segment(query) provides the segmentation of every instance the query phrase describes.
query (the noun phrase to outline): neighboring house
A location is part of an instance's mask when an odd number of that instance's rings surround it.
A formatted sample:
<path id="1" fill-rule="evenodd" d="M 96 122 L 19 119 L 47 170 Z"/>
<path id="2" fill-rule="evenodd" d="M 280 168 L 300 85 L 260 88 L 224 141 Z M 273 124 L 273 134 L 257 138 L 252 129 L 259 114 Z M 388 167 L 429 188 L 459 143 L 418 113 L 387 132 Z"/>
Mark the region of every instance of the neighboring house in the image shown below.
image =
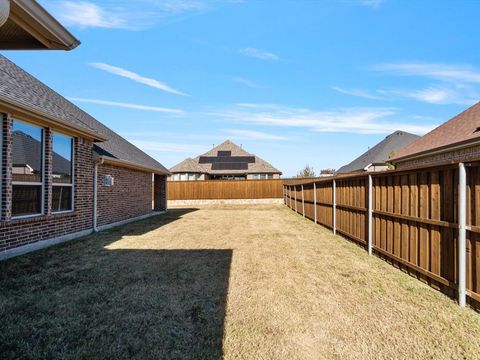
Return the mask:
<path id="1" fill-rule="evenodd" d="M 54 91 L 4 57 L 0 56 L 0 258 L 6 258 L 52 244 L 88 234 L 95 230 L 101 230 L 128 221 L 145 217 L 166 209 L 166 176 L 170 174 L 162 165 Z M 12 13 L 13 22 L 25 25 L 33 13 L 39 12 L 41 21 L 54 27 L 48 30 L 66 39 L 69 33 L 34 1 L 12 1 L 12 10 L 20 3 L 30 10 L 24 23 L 20 15 Z M 10 48 L 3 40 L 7 35 L 2 25 L 0 31 L 0 48 L 27 49 L 32 47 L 31 42 L 23 43 L 26 35 L 18 39 L 13 38 Z M 42 24 L 33 25 L 32 37 L 39 36 Z M 51 48 L 65 49 L 64 44 L 51 42 Z M 4 15 L 2 0 L 0 0 L 0 21 Z M 71 44 L 79 44 L 78 40 L 71 37 Z M 8 19 L 5 26 L 12 22 Z"/>
<path id="2" fill-rule="evenodd" d="M 206 180 L 210 179 L 233 180 L 258 179 L 279 179 L 282 173 L 267 162 L 255 155 L 249 153 L 229 140 L 227 140 L 204 154 L 199 156 L 194 159 L 188 158 L 170 169 L 172 176 L 168 179 L 181 181 L 192 180 Z"/>
<path id="3" fill-rule="evenodd" d="M 397 169 L 403 169 L 429 165 L 448 163 L 453 163 L 480 160 L 480 103 L 478 103 L 428 133 L 400 151 L 391 161 L 395 165 Z"/>
<path id="4" fill-rule="evenodd" d="M 342 174 L 364 172 L 369 172 L 384 171 L 389 169 L 389 164 L 390 158 L 394 156 L 403 148 L 419 138 L 419 136 L 398 130 L 387 136 L 386 138 L 353 161 L 337 170 L 336 174 Z"/>

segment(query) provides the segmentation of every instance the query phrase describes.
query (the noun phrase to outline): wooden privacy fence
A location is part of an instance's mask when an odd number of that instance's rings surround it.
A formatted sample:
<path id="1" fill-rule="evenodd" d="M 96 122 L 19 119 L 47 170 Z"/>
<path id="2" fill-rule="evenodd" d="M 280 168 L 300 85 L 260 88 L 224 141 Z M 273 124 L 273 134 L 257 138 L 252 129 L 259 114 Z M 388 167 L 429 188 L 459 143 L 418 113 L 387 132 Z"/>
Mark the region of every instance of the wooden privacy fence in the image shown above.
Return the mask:
<path id="1" fill-rule="evenodd" d="M 270 180 L 217 180 L 195 181 L 168 181 L 167 186 L 168 200 L 205 200 L 228 199 L 271 199 L 275 198 L 280 199 L 283 197 L 283 179 L 272 179 Z"/>
<path id="2" fill-rule="evenodd" d="M 370 253 L 374 253 L 425 281 L 432 286 L 451 296 L 457 295 L 461 307 L 468 300 L 473 307 L 480 308 L 480 163 L 460 164 L 403 171 L 394 171 L 330 178 L 303 183 L 287 182 L 284 186 L 284 200 L 286 205 L 298 213 L 364 246 Z"/>

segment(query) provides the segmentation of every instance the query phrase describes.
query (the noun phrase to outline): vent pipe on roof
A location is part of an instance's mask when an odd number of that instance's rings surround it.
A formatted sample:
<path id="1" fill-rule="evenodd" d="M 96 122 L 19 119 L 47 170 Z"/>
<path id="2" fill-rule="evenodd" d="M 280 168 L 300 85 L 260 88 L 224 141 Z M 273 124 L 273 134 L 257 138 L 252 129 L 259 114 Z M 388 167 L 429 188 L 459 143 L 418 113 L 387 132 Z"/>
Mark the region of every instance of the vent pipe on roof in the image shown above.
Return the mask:
<path id="1" fill-rule="evenodd" d="M 0 0 L 0 26 L 3 26 L 7 20 L 9 16 L 10 10 L 10 0 Z"/>

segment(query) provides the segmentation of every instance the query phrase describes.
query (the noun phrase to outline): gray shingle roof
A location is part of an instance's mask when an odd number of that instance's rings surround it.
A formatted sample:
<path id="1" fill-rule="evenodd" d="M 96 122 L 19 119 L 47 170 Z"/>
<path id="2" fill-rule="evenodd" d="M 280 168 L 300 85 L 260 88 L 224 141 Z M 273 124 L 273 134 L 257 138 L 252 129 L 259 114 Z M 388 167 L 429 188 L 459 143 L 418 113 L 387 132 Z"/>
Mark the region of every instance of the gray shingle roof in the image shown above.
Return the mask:
<path id="1" fill-rule="evenodd" d="M 205 171 L 198 163 L 198 161 L 196 161 L 191 158 L 187 158 L 178 164 L 174 166 L 170 169 L 170 172 L 174 172 L 179 173 L 177 172 L 188 173 L 204 173 Z"/>
<path id="2" fill-rule="evenodd" d="M 419 136 L 398 130 L 388 136 L 383 140 L 353 161 L 337 170 L 337 174 L 356 172 L 361 171 L 370 164 L 384 164 L 389 160 L 391 156 L 399 152 L 403 148 L 419 138 Z"/>
<path id="3" fill-rule="evenodd" d="M 263 173 L 276 173 L 281 174 L 283 173 L 264 160 L 253 154 L 250 154 L 239 146 L 229 140 L 228 140 L 205 153 L 193 159 L 186 159 L 180 163 L 171 168 L 170 171 L 175 173 L 182 172 L 189 172 L 213 174 L 230 174 Z M 255 161 L 248 163 L 248 168 L 243 170 L 218 170 L 212 169 L 214 164 L 210 163 L 200 163 L 200 157 L 217 157 L 219 151 L 230 152 L 231 156 L 236 157 L 254 157 Z"/>
<path id="4" fill-rule="evenodd" d="M 107 141 L 95 144 L 95 150 L 98 154 L 133 163 L 143 167 L 151 168 L 163 173 L 168 173 L 168 171 L 164 166 L 91 116 L 67 100 L 59 94 L 0 54 L 0 98 L 6 101 L 11 101 L 18 104 L 22 104 L 39 112 L 47 115 L 64 123 L 94 132 L 108 139 Z"/>

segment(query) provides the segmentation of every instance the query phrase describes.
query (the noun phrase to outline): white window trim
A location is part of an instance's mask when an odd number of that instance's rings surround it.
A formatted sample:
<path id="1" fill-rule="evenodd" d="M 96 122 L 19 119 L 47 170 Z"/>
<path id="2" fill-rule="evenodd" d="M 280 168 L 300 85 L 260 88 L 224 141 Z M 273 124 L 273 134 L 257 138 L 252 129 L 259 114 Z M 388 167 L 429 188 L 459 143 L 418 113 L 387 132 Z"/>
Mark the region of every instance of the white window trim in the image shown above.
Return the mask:
<path id="1" fill-rule="evenodd" d="M 52 176 L 52 180 L 52 205 L 51 203 L 52 208 L 51 210 L 52 214 L 59 214 L 70 213 L 75 211 L 74 192 L 75 194 L 75 141 L 74 137 L 56 131 L 52 131 L 52 142 L 51 146 L 52 158 L 52 170 L 53 168 L 53 135 L 56 133 L 61 135 L 71 137 L 71 179 L 72 179 L 70 184 L 62 183 L 54 183 Z M 72 187 L 71 196 L 71 200 L 72 208 L 68 210 L 64 210 L 54 211 L 53 208 L 53 186 Z"/>
<path id="2" fill-rule="evenodd" d="M 31 123 L 15 119 L 12 119 L 12 134 L 13 132 L 13 122 L 18 121 L 33 127 L 40 128 L 42 131 L 42 146 L 41 157 L 42 155 L 41 166 L 42 182 L 17 182 L 12 180 L 12 195 L 11 206 L 12 220 L 21 219 L 32 218 L 37 217 L 44 216 L 45 212 L 44 208 L 45 206 L 45 151 L 45 141 L 46 129 Z M 41 211 L 39 213 L 24 215 L 13 215 L 13 185 L 27 186 L 25 185 L 32 186 L 41 186 L 41 195 L 40 207 Z M 13 165 L 13 159 L 12 157 L 12 167 Z M 13 154 L 11 156 L 13 157 Z"/>

